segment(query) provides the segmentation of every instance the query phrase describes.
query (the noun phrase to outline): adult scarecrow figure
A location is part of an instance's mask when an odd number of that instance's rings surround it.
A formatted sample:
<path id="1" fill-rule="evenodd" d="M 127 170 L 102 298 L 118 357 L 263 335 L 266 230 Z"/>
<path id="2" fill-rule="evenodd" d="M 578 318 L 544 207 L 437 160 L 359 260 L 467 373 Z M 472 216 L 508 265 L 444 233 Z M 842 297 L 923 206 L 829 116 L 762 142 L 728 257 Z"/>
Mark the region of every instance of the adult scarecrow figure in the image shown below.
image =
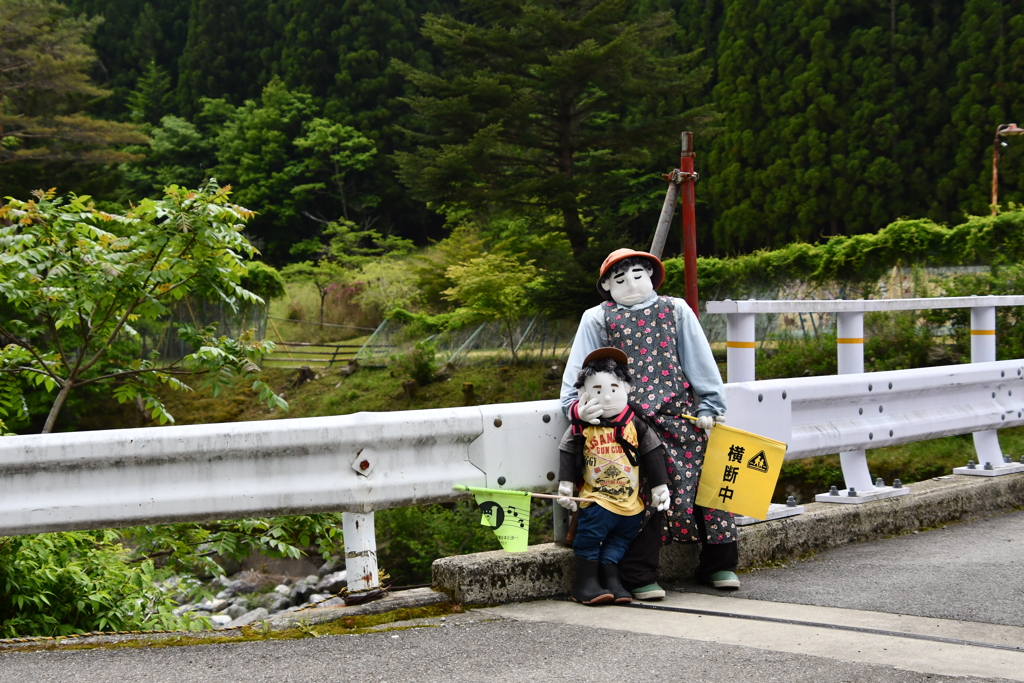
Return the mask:
<path id="1" fill-rule="evenodd" d="M 594 399 L 579 404 L 575 383 L 584 359 L 598 347 L 615 347 L 625 352 L 634 381 L 630 391 L 630 404 L 654 426 L 665 445 L 672 507 L 661 514 L 648 501 L 645 523 L 620 561 L 621 584 L 638 600 L 660 599 L 666 594 L 657 582 L 661 546 L 673 541 L 702 543 L 696 579 L 722 589 L 738 589 L 739 580 L 735 573 L 738 564 L 737 535 L 732 513 L 699 507 L 694 503 L 710 428 L 723 420 L 726 409 L 723 383 L 708 343 L 695 316 L 683 299 L 657 295 L 656 289 L 664 282 L 664 267 L 658 257 L 629 249 L 619 249 L 608 255 L 601 267 L 597 290 L 607 302 L 584 312 L 562 377 L 561 404 L 567 417 L 574 413 L 587 422 L 599 418 L 602 408 Z M 696 422 L 682 415 L 697 416 Z"/>

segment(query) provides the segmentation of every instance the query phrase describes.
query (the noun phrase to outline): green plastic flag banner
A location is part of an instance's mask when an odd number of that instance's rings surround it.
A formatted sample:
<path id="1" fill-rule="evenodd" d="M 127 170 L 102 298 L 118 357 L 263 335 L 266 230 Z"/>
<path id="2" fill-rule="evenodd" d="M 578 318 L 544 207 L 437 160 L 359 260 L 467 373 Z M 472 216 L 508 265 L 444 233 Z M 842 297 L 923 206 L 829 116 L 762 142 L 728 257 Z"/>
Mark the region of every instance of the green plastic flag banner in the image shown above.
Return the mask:
<path id="1" fill-rule="evenodd" d="M 528 492 L 501 490 L 455 485 L 454 489 L 473 493 L 482 513 L 481 524 L 492 529 L 506 552 L 522 552 L 527 551 L 531 497 Z"/>

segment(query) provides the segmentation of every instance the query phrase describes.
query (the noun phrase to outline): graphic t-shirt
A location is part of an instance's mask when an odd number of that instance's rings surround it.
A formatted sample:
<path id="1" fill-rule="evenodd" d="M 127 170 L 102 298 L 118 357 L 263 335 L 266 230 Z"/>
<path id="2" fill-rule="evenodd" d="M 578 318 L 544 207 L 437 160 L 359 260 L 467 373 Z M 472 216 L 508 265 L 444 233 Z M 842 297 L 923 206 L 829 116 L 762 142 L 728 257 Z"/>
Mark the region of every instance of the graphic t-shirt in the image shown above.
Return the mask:
<path id="1" fill-rule="evenodd" d="M 590 426 L 583 429 L 584 443 L 583 485 L 578 496 L 593 500 L 606 509 L 618 515 L 631 516 L 644 511 L 644 506 L 638 495 L 639 483 L 639 472 L 637 467 L 631 465 L 622 447 L 615 439 L 615 429 L 610 427 Z M 634 446 L 638 445 L 637 430 L 631 421 L 623 430 L 623 437 Z M 581 503 L 581 507 L 587 507 L 590 503 Z"/>

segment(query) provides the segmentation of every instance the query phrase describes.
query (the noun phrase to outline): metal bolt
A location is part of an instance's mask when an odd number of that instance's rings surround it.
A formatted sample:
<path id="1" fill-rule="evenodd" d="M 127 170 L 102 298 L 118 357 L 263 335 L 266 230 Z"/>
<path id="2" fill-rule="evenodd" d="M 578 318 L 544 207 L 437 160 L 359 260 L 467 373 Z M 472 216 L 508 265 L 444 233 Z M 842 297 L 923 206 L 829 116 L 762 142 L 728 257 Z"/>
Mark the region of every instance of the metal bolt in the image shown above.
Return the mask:
<path id="1" fill-rule="evenodd" d="M 498 484 L 503 486 L 506 482 L 506 478 L 504 476 L 500 476 L 497 480 Z"/>
<path id="2" fill-rule="evenodd" d="M 1024 463 L 1024 455 L 1022 455 L 1020 459 L 1020 461 L 1023 465 Z"/>
<path id="3" fill-rule="evenodd" d="M 1009 455 L 1003 455 L 1003 459 L 1004 463 L 1011 463 L 1012 461 Z"/>
<path id="4" fill-rule="evenodd" d="M 837 496 L 841 495 L 838 492 L 837 487 L 833 485 L 830 489 L 829 494 L 831 496 Z"/>
<path id="5" fill-rule="evenodd" d="M 877 478 L 876 479 L 875 484 L 874 484 L 876 488 L 881 488 L 885 486 L 884 480 L 880 477 L 879 477 Z"/>
<path id="6" fill-rule="evenodd" d="M 787 507 L 797 507 L 797 503 L 794 495 L 789 495 L 786 504 Z"/>
<path id="7" fill-rule="evenodd" d="M 855 488 L 851 486 L 848 490 L 848 496 L 851 497 L 857 497 L 857 493 Z"/>
<path id="8" fill-rule="evenodd" d="M 903 487 L 902 483 L 900 479 L 896 478 L 894 480 L 892 488 L 896 489 L 900 489 Z"/>
<path id="9" fill-rule="evenodd" d="M 359 467 L 361 470 L 365 470 L 369 468 L 370 464 L 368 460 L 363 460 L 359 463 Z"/>
<path id="10" fill-rule="evenodd" d="M 976 469 L 976 467 L 975 462 L 971 459 L 970 458 L 967 464 L 967 469 Z"/>
<path id="11" fill-rule="evenodd" d="M 502 425 L 502 420 L 499 418 L 495 418 L 497 419 L 494 419 L 493 423 L 495 427 L 500 428 Z"/>
<path id="12" fill-rule="evenodd" d="M 986 462 L 983 469 L 986 470 L 990 470 L 990 471 L 994 469 L 994 468 L 991 462 Z"/>

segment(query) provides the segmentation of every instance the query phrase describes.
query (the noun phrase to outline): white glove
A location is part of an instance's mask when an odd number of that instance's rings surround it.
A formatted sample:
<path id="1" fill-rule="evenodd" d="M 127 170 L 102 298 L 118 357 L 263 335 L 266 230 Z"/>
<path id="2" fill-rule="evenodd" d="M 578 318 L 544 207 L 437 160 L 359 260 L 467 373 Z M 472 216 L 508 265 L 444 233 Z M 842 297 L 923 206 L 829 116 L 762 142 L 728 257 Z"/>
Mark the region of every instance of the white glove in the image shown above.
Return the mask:
<path id="1" fill-rule="evenodd" d="M 591 399 L 589 393 L 584 391 L 580 394 L 579 398 L 578 413 L 581 420 L 594 424 L 599 424 L 603 409 L 597 397 Z"/>
<path id="2" fill-rule="evenodd" d="M 696 419 L 696 427 L 709 432 L 716 424 L 723 423 L 726 421 L 724 416 L 701 416 Z"/>
<path id="3" fill-rule="evenodd" d="M 571 496 L 573 492 L 573 483 L 568 481 L 562 481 L 559 483 L 558 494 L 567 497 L 557 499 L 556 502 L 561 506 L 571 512 L 576 511 L 577 505 L 575 501 L 571 500 L 568 496 Z"/>
<path id="4" fill-rule="evenodd" d="M 663 484 L 655 487 L 651 490 L 652 496 L 652 505 L 659 511 L 666 511 L 670 506 L 670 494 L 667 485 Z"/>

